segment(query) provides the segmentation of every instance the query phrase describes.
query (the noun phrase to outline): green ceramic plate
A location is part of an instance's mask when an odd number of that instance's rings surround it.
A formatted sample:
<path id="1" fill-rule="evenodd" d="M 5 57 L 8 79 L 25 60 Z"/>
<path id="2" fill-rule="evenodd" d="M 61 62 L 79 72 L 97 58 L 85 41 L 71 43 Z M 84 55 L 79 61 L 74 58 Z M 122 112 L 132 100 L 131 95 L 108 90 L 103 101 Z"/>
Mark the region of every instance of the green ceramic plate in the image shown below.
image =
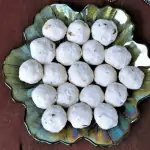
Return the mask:
<path id="1" fill-rule="evenodd" d="M 10 53 L 6 58 L 3 65 L 3 71 L 6 84 L 11 88 L 12 94 L 12 98 L 16 101 L 22 103 L 26 108 L 25 123 L 30 134 L 36 139 L 42 142 L 53 143 L 58 142 L 62 142 L 66 144 L 72 144 L 77 140 L 83 138 L 89 141 L 94 145 L 107 146 L 111 146 L 119 143 L 125 136 L 129 131 L 131 124 L 138 118 L 139 114 L 137 107 L 138 103 L 150 95 L 150 60 L 148 57 L 148 50 L 145 45 L 136 43 L 133 39 L 133 35 L 134 25 L 131 21 L 131 19 L 123 10 L 115 8 L 108 6 L 100 8 L 94 5 L 87 5 L 81 12 L 77 12 L 71 9 L 68 5 L 62 4 L 52 4 L 54 5 L 47 6 L 43 9 L 36 16 L 33 24 L 26 29 L 24 33 L 26 41 L 26 44 L 16 49 L 13 49 Z M 145 73 L 145 78 L 141 89 L 132 92 L 129 97 L 123 108 L 118 110 L 119 118 L 119 122 L 118 126 L 107 131 L 101 129 L 93 122 L 91 126 L 87 128 L 81 130 L 75 129 L 68 123 L 66 127 L 61 132 L 56 134 L 48 132 L 42 128 L 40 120 L 43 110 L 36 107 L 31 99 L 31 90 L 37 85 L 31 85 L 24 83 L 19 80 L 18 75 L 19 66 L 25 61 L 31 57 L 30 52 L 29 45 L 32 40 L 42 36 L 41 29 L 46 20 L 51 18 L 58 18 L 65 22 L 66 26 L 76 19 L 80 19 L 86 22 L 91 26 L 93 22 L 97 19 L 102 18 L 113 20 L 116 24 L 118 28 L 119 32 L 119 36 L 114 43 L 119 45 L 126 46 L 133 56 L 132 65 L 139 66 Z"/>

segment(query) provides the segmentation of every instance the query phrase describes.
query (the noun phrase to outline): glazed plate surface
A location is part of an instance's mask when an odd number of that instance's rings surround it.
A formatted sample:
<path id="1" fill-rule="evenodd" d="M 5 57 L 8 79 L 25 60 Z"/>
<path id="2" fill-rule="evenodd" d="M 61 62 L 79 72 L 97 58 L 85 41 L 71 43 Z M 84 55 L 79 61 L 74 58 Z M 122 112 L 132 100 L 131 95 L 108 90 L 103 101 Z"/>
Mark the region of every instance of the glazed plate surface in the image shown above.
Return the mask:
<path id="1" fill-rule="evenodd" d="M 29 133 L 37 140 L 51 144 L 52 143 L 61 142 L 69 145 L 73 143 L 77 140 L 83 138 L 89 141 L 93 144 L 97 146 L 104 146 L 108 147 L 114 145 L 119 144 L 122 140 L 129 132 L 132 123 L 138 119 L 139 113 L 137 106 L 140 102 L 148 97 L 150 93 L 150 60 L 148 57 L 148 49 L 146 45 L 141 44 L 137 43 L 133 40 L 134 30 L 134 25 L 131 20 L 129 16 L 125 11 L 120 9 L 107 6 L 101 8 L 94 5 L 88 5 L 80 12 L 71 9 L 68 5 L 64 4 L 54 4 L 44 7 L 35 17 L 34 22 L 32 25 L 25 29 L 24 34 L 26 43 L 20 47 L 12 50 L 5 60 L 3 66 L 3 70 L 5 82 L 11 90 L 12 94 L 12 99 L 23 104 L 26 107 L 25 124 Z M 46 21 L 51 18 L 56 18 L 61 19 L 68 26 L 73 20 L 80 19 L 86 22 L 90 27 L 94 21 L 98 19 L 108 19 L 113 20 L 116 24 L 119 30 L 119 34 L 116 40 L 113 44 L 117 44 L 119 45 L 126 46 L 132 55 L 132 60 L 131 64 L 135 66 L 139 66 L 143 70 L 145 74 L 145 78 L 141 89 L 133 91 L 130 94 L 123 108 L 118 109 L 119 123 L 116 127 L 106 131 L 101 129 L 96 125 L 94 121 L 92 122 L 91 126 L 80 130 L 79 129 L 75 129 L 68 123 L 66 127 L 59 133 L 51 133 L 43 129 L 40 121 L 43 110 L 36 107 L 31 98 L 31 94 L 32 90 L 37 85 L 30 85 L 20 81 L 18 76 L 19 66 L 25 61 L 31 58 L 29 46 L 30 42 L 35 39 L 43 36 L 42 33 L 42 27 Z"/>

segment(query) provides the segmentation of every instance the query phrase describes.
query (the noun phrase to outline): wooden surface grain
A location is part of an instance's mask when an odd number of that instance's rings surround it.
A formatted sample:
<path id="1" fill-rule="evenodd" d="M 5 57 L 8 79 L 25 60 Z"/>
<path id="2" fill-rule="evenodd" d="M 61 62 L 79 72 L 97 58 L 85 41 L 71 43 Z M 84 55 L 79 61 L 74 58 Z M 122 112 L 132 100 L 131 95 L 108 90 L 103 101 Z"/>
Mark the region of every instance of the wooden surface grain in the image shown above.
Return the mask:
<path id="1" fill-rule="evenodd" d="M 91 3 L 101 6 L 108 4 L 105 0 L 61 0 L 57 1 L 51 0 L 0 0 L 0 63 L 2 64 L 5 58 L 11 50 L 11 49 L 19 46 L 24 43 L 23 32 L 26 27 L 31 24 L 36 13 L 40 11 L 43 7 L 49 4 L 56 3 L 66 3 L 75 9 L 80 10 L 87 4 Z M 84 140 L 77 141 L 76 143 L 69 147 L 62 144 L 58 144 L 50 145 L 36 141 L 28 134 L 24 125 L 24 107 L 18 104 L 11 101 L 11 96 L 10 91 L 5 85 L 3 81 L 2 72 L 0 74 L 0 150 L 68 150 L 66 149 L 75 150 L 79 150 L 83 149 L 92 150 L 96 148 L 90 144 L 90 143 Z M 140 106 L 141 117 L 132 127 L 129 135 L 121 144 L 109 149 L 112 150 L 150 150 L 150 101 L 146 99 Z M 118 0 L 114 3 L 111 3 L 112 6 L 120 7 L 126 10 L 132 18 L 136 25 L 135 32 L 135 40 L 140 43 L 146 43 L 150 48 L 150 7 L 141 0 Z M 105 148 L 100 148 L 98 149 L 102 150 Z"/>

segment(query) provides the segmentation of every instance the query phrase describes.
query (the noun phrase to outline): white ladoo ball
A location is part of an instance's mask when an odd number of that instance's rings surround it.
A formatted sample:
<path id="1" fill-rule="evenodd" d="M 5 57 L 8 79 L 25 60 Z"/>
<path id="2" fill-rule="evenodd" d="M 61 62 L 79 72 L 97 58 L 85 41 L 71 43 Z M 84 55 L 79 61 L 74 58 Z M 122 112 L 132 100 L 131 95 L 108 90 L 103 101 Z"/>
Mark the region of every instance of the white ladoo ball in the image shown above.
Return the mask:
<path id="1" fill-rule="evenodd" d="M 49 19 L 48 22 L 47 20 L 42 29 L 42 31 L 43 35 L 53 41 L 58 41 L 64 38 L 66 34 L 67 30 L 67 27 L 66 26 L 62 21 L 58 19 L 52 18 L 53 19 Z"/>
<path id="2" fill-rule="evenodd" d="M 118 34 L 118 32 L 117 27 L 113 21 L 109 20 L 102 19 L 98 19 L 98 21 L 97 19 L 93 25 L 92 24 L 92 28 L 91 30 L 93 39 L 94 39 L 100 42 L 102 45 L 107 46 L 116 40 L 116 38 Z"/>
<path id="3" fill-rule="evenodd" d="M 94 117 L 96 122 L 101 129 L 107 130 L 116 126 L 117 126 L 118 122 L 118 116 L 117 112 L 114 107 L 109 104 L 103 103 L 102 102 L 99 106 L 94 109 Z"/>
<path id="4" fill-rule="evenodd" d="M 119 78 L 120 82 L 124 84 L 128 89 L 136 90 L 141 88 L 144 78 L 145 74 L 144 76 L 143 70 L 142 72 L 139 68 L 132 66 L 126 66 L 125 68 L 121 69 L 121 71 L 119 73 Z"/>
<path id="5" fill-rule="evenodd" d="M 113 46 L 109 48 L 105 51 L 105 62 L 109 64 L 115 68 L 119 70 L 123 68 L 129 64 L 131 60 L 132 57 L 129 51 L 124 47 L 116 45 Z"/>
<path id="6" fill-rule="evenodd" d="M 102 101 L 103 103 L 105 96 L 104 98 L 104 93 L 101 88 L 97 85 L 88 85 L 87 87 L 83 88 L 80 94 L 80 101 L 85 103 L 89 105 L 90 107 L 94 108 L 98 106 Z"/>
<path id="7" fill-rule="evenodd" d="M 105 55 L 104 48 L 98 41 L 94 40 L 90 40 L 88 41 L 82 46 L 83 54 L 83 59 L 89 64 L 93 65 L 97 65 L 101 64 L 104 60 Z"/>
<path id="8" fill-rule="evenodd" d="M 61 64 L 52 62 L 52 63 L 44 65 L 44 72 L 43 81 L 44 83 L 49 84 L 53 86 L 58 86 L 67 81 L 67 73 L 65 67 L 62 65 Z"/>
<path id="9" fill-rule="evenodd" d="M 52 63 L 50 62 L 54 59 L 56 52 L 55 47 L 55 43 L 54 43 L 45 37 L 41 37 L 43 38 L 39 38 L 32 41 L 30 45 L 30 49 L 32 58 L 33 58 L 42 64 L 47 64 Z"/>
<path id="10" fill-rule="evenodd" d="M 66 108 L 67 108 L 72 105 L 78 102 L 79 100 L 79 92 L 78 88 L 74 85 L 70 83 L 66 82 L 66 83 L 60 85 L 57 89 L 57 96 L 58 94 L 57 99 L 57 104 L 62 106 Z"/>
<path id="11" fill-rule="evenodd" d="M 66 66 L 72 65 L 74 62 L 78 61 L 81 57 L 82 51 L 79 45 L 78 44 L 66 41 L 66 42 L 61 43 L 57 48 L 56 51 L 56 57 L 57 61 Z"/>
<path id="12" fill-rule="evenodd" d="M 76 20 L 70 24 L 68 28 L 67 35 L 67 37 L 68 41 L 76 43 L 80 45 L 84 44 L 89 38 L 90 36 L 90 29 L 88 25 L 84 22 L 80 20 Z"/>
<path id="13" fill-rule="evenodd" d="M 22 63 L 19 69 L 19 76 L 20 80 L 25 82 L 29 84 L 34 84 L 38 82 L 42 79 L 43 75 L 43 70 L 42 65 L 35 60 L 34 59 L 30 59 Z"/>
<path id="14" fill-rule="evenodd" d="M 105 99 L 106 103 L 108 103 L 114 106 L 115 107 L 120 107 L 124 104 L 127 99 L 128 94 L 127 89 L 124 85 L 116 82 L 113 83 L 108 85 L 108 87 L 106 89 L 105 95 Z"/>
<path id="15" fill-rule="evenodd" d="M 57 133 L 61 131 L 65 126 L 67 122 L 67 117 L 66 113 L 62 107 L 58 105 L 50 105 L 52 106 L 48 107 L 48 109 L 46 109 L 42 116 L 41 121 L 43 128 L 48 131 L 53 133 Z"/>
<path id="16" fill-rule="evenodd" d="M 87 104 L 80 102 L 82 103 L 77 103 L 69 107 L 67 114 L 68 116 L 68 120 L 72 125 L 75 128 L 81 128 L 79 129 L 87 127 L 91 124 L 92 118 L 92 110 Z"/>
<path id="17" fill-rule="evenodd" d="M 45 84 L 41 84 L 39 85 L 35 88 L 34 89 L 32 92 L 32 99 L 33 101 L 37 107 L 42 109 L 46 109 L 51 105 L 55 103 L 56 101 L 57 94 L 55 88 L 49 85 Z"/>
<path id="18" fill-rule="evenodd" d="M 96 67 L 94 72 L 95 76 L 95 82 L 100 85 L 104 87 L 106 87 L 110 84 L 116 81 L 117 81 L 117 73 L 115 69 L 109 65 L 107 64 L 104 64 L 100 65 Z"/>
<path id="19" fill-rule="evenodd" d="M 91 83 L 92 83 L 93 79 L 94 79 L 94 75 L 92 70 L 88 64 L 84 62 L 80 61 L 78 61 L 73 64 L 71 66 L 68 71 L 69 77 L 69 81 L 77 86 L 81 87 L 85 87 Z"/>

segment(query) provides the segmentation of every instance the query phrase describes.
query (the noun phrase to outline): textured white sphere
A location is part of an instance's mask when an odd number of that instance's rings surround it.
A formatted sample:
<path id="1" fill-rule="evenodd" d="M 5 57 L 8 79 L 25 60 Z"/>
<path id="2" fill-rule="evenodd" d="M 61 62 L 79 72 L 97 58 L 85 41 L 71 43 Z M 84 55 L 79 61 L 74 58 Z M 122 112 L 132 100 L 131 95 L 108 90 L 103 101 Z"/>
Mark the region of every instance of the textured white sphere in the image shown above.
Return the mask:
<path id="1" fill-rule="evenodd" d="M 118 34 L 118 32 L 117 27 L 113 21 L 109 20 L 102 19 L 98 19 L 98 21 L 97 19 L 93 25 L 92 24 L 92 28 L 91 30 L 93 39 L 94 39 L 100 42 L 102 45 L 107 46 L 113 42 L 114 42 Z"/>
<path id="2" fill-rule="evenodd" d="M 105 51 L 105 62 L 109 64 L 115 68 L 119 70 L 123 68 L 129 64 L 131 60 L 132 57 L 129 51 L 124 47 L 116 45 L 113 46 L 109 48 Z"/>
<path id="3" fill-rule="evenodd" d="M 82 103 L 77 103 L 69 107 L 67 114 L 68 116 L 68 120 L 72 125 L 75 128 L 83 128 L 87 127 L 91 124 L 92 118 L 92 110 L 87 104 L 80 102 Z"/>
<path id="4" fill-rule="evenodd" d="M 56 51 L 56 57 L 57 61 L 66 66 L 72 65 L 74 62 L 78 61 L 81 57 L 82 51 L 79 45 L 78 44 L 66 41 L 66 42 L 61 43 L 57 48 Z"/>
<path id="5" fill-rule="evenodd" d="M 69 25 L 67 33 L 67 37 L 68 41 L 70 41 L 76 43 L 80 45 L 84 44 L 89 38 L 90 36 L 90 29 L 86 23 L 80 20 L 77 20 L 73 22 Z"/>
<path id="6" fill-rule="evenodd" d="M 121 71 L 119 73 L 119 78 L 120 82 L 124 84 L 128 89 L 132 89 L 135 90 L 140 89 L 140 88 L 142 85 L 144 78 L 145 74 L 144 76 L 143 70 L 142 72 L 139 68 L 132 66 L 126 66 L 125 68 L 121 69 Z"/>
<path id="7" fill-rule="evenodd" d="M 55 43 L 54 43 L 45 37 L 41 37 L 43 38 L 39 38 L 32 41 L 30 45 L 30 49 L 32 58 L 36 59 L 36 60 L 42 64 L 47 64 L 52 63 L 50 62 L 54 59 L 56 51 L 55 53 Z"/>
<path id="8" fill-rule="evenodd" d="M 46 109 L 51 105 L 55 103 L 56 101 L 57 94 L 55 88 L 49 85 L 45 84 L 41 84 L 39 85 L 35 88 L 34 89 L 32 92 L 32 99 L 35 104 L 38 108 L 45 109 Z"/>
<path id="9" fill-rule="evenodd" d="M 109 104 L 103 103 L 102 102 L 99 106 L 94 109 L 94 117 L 96 122 L 99 126 L 101 128 L 105 130 L 107 130 L 116 126 L 117 126 L 118 122 L 118 116 L 117 112 L 114 107 Z"/>
<path id="10" fill-rule="evenodd" d="M 83 59 L 89 64 L 93 65 L 97 65 L 101 64 L 104 60 L 105 55 L 104 48 L 98 41 L 94 40 L 90 40 L 88 41 L 84 44 L 82 48 L 83 52 Z"/>
<path id="11" fill-rule="evenodd" d="M 44 72 L 43 81 L 44 83 L 49 84 L 53 86 L 58 86 L 63 83 L 66 82 L 67 78 L 67 73 L 65 67 L 62 65 L 61 64 L 52 62 L 52 63 L 44 65 Z"/>
<path id="12" fill-rule="evenodd" d="M 108 103 L 114 106 L 115 107 L 120 107 L 124 104 L 127 99 L 128 94 L 127 89 L 124 85 L 116 82 L 113 83 L 108 85 L 108 86 L 105 93 L 105 99 L 106 103 Z"/>
<path id="13" fill-rule="evenodd" d="M 19 76 L 20 80 L 30 84 L 34 84 L 38 82 L 42 79 L 43 75 L 43 70 L 42 65 L 35 60 L 34 59 L 30 59 L 22 63 L 19 69 Z"/>
<path id="14" fill-rule="evenodd" d="M 71 66 L 68 71 L 69 77 L 69 81 L 77 86 L 82 87 L 84 87 L 90 84 L 91 83 L 92 83 L 94 76 L 93 72 L 89 65 L 86 63 L 81 61 L 77 61 L 79 62 L 76 62 L 72 65 Z"/>
<path id="15" fill-rule="evenodd" d="M 43 128 L 48 131 L 53 133 L 57 133 L 61 131 L 65 126 L 67 122 L 67 117 L 66 113 L 62 107 L 58 105 L 52 105 L 47 109 L 45 110 L 42 116 L 41 121 Z"/>
<path id="16" fill-rule="evenodd" d="M 101 88 L 97 85 L 88 85 L 87 87 L 83 88 L 80 94 L 80 101 L 85 103 L 89 105 L 89 106 L 93 108 L 97 107 L 100 103 L 104 101 L 104 93 Z"/>
<path id="17" fill-rule="evenodd" d="M 57 104 L 62 106 L 66 108 L 67 108 L 72 105 L 78 102 L 79 98 L 79 92 L 78 88 L 74 85 L 70 83 L 66 82 L 66 83 L 60 85 L 57 89 L 57 95 L 58 93 L 57 100 Z"/>
<path id="18" fill-rule="evenodd" d="M 117 73 L 115 69 L 109 65 L 107 64 L 103 64 L 101 65 L 100 65 L 96 67 L 94 72 L 95 76 L 95 82 L 100 85 L 104 87 L 105 87 L 114 82 L 117 81 Z"/>
<path id="19" fill-rule="evenodd" d="M 67 27 L 66 26 L 61 20 L 53 18 L 54 19 L 50 19 L 47 21 L 46 22 L 43 27 L 42 30 L 43 35 L 53 41 L 58 41 L 64 38 L 67 31 Z"/>

